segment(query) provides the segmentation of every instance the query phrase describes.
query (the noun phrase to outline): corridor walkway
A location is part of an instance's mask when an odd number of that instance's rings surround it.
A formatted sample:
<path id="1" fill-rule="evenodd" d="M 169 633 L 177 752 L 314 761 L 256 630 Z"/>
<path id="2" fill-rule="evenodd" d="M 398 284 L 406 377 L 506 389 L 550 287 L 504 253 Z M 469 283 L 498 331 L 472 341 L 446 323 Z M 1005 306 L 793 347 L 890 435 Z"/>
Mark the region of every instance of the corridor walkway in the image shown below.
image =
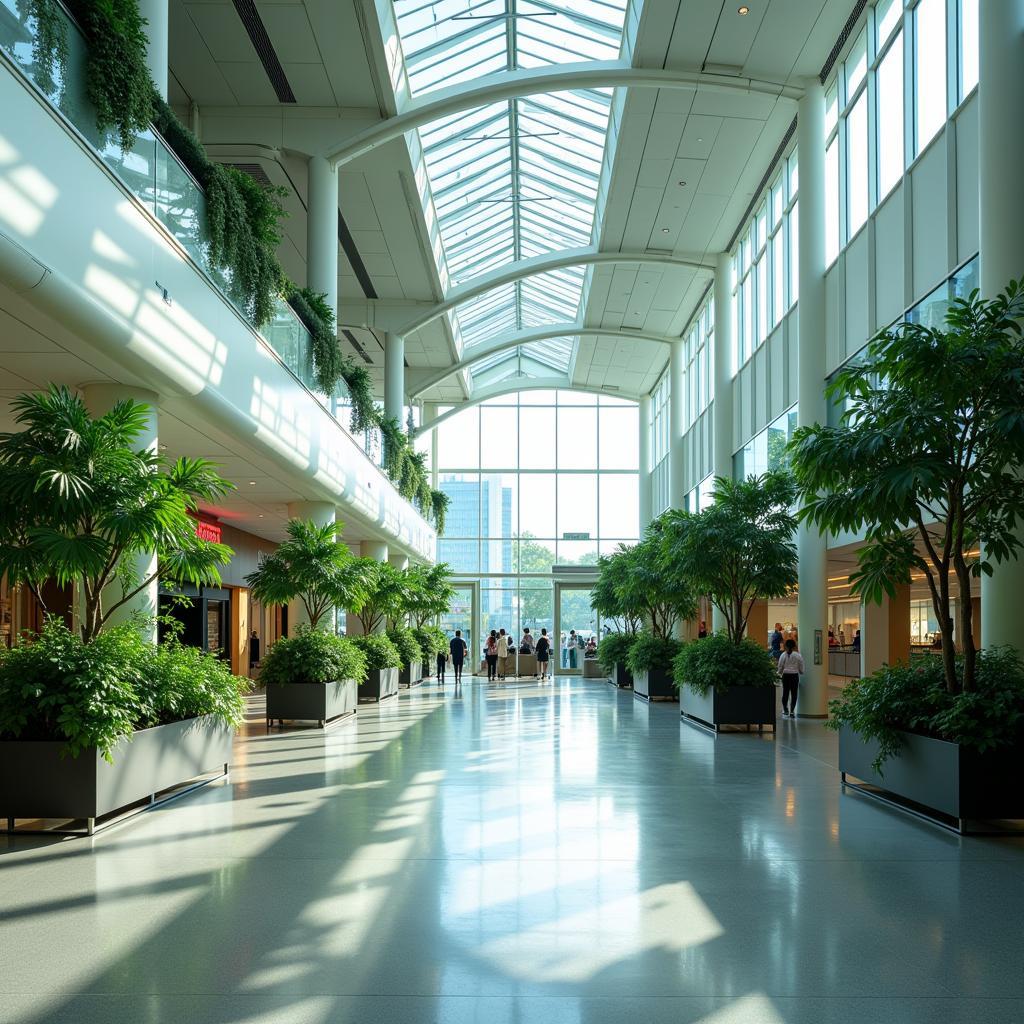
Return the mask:
<path id="1" fill-rule="evenodd" d="M 990 1024 L 1024 1020 L 1024 840 L 959 839 L 838 789 L 833 737 L 814 722 L 780 722 L 779 736 L 731 735 L 715 739 L 680 723 L 678 705 L 647 705 L 605 683 L 577 679 L 494 687 L 474 678 L 457 697 L 427 685 L 329 730 L 263 734 L 262 723 L 239 738 L 233 777 L 91 840 L 0 839 L 0 1023 L 5 1024 L 640 1024 Z"/>

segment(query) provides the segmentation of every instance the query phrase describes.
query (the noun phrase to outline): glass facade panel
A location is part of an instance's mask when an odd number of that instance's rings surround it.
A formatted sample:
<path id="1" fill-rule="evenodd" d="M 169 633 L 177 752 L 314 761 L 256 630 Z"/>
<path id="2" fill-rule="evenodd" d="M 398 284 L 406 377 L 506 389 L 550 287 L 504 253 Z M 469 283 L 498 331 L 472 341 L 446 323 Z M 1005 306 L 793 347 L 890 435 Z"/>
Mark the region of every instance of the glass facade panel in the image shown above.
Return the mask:
<path id="1" fill-rule="evenodd" d="M 904 169 L 904 118 L 903 113 L 904 81 L 903 36 L 899 33 L 879 65 L 877 75 L 877 137 L 878 197 L 883 199 L 901 179 Z"/>
<path id="2" fill-rule="evenodd" d="M 944 125 L 947 116 L 946 17 L 946 0 L 921 0 L 914 12 L 916 38 L 915 57 L 915 152 L 919 153 Z"/>

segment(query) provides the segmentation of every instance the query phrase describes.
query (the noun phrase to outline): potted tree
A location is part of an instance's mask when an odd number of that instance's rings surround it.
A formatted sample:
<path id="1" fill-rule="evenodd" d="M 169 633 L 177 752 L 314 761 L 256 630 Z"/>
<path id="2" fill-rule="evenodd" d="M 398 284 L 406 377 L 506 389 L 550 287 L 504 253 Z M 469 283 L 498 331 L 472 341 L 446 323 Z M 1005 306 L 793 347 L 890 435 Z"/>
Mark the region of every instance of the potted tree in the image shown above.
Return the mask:
<path id="1" fill-rule="evenodd" d="M 431 629 L 429 624 L 448 612 L 455 592 L 450 579 L 450 567 L 445 563 L 438 563 L 434 565 L 418 564 L 410 566 L 406 571 L 407 588 L 406 605 L 411 625 L 423 652 L 423 675 L 428 676 L 434 672 L 433 657 L 447 648 L 447 639 L 441 630 Z"/>
<path id="2" fill-rule="evenodd" d="M 367 675 L 366 655 L 352 640 L 331 634 L 312 626 L 302 625 L 294 636 L 278 640 L 265 657 L 260 677 L 266 688 L 266 721 L 268 732 L 272 722 L 313 720 L 323 729 L 328 722 L 354 715 L 358 699 L 358 688 Z"/>
<path id="3" fill-rule="evenodd" d="M 1001 783 L 1019 774 L 1022 706 L 1020 664 L 1008 651 L 975 649 L 971 580 L 1021 553 L 1019 523 L 1024 517 L 1024 416 L 1024 345 L 1021 340 L 1024 294 L 1021 282 L 1011 282 L 999 297 L 986 301 L 976 293 L 951 305 L 942 328 L 903 322 L 875 337 L 864 360 L 839 371 L 829 387 L 830 398 L 846 407 L 838 425 L 799 428 L 791 444 L 792 466 L 804 504 L 800 516 L 824 531 L 864 531 L 858 567 L 850 576 L 851 590 L 866 601 L 879 601 L 916 576 L 925 580 L 941 634 L 941 670 L 924 665 L 890 666 L 849 688 L 831 707 L 831 726 L 840 732 L 840 771 L 954 819 L 960 828 L 967 819 L 1024 816 L 1019 788 Z"/>
<path id="4" fill-rule="evenodd" d="M 78 585 L 81 595 L 80 628 L 76 636 L 57 620 L 48 621 L 42 633 L 0 655 L 0 803 L 10 819 L 48 817 L 85 820 L 91 833 L 97 818 L 229 763 L 233 730 L 242 715 L 241 686 L 216 657 L 182 646 L 172 634 L 157 646 L 153 621 L 142 617 L 114 626 L 113 621 L 159 574 L 170 581 L 202 585 L 220 582 L 218 567 L 231 557 L 231 548 L 198 538 L 192 516 L 201 501 L 213 501 L 231 487 L 205 460 L 180 459 L 171 463 L 149 449 L 138 450 L 150 413 L 145 405 L 124 400 L 103 416 L 92 418 L 80 397 L 54 386 L 46 393 L 22 395 L 12 403 L 21 430 L 0 436 L 0 568 L 11 585 L 28 587 L 41 603 L 44 581 Z M 138 570 L 152 551 L 157 555 L 157 569 Z"/>
<path id="5" fill-rule="evenodd" d="M 796 520 L 791 508 L 795 493 L 792 483 L 783 474 L 771 473 L 738 481 L 716 478 L 713 504 L 698 514 L 672 510 L 662 520 L 662 556 L 664 572 L 681 574 L 721 612 L 726 624 L 722 634 L 692 641 L 674 664 L 675 681 L 680 690 L 682 716 L 718 730 L 723 724 L 756 725 L 775 724 L 775 668 L 768 651 L 755 642 L 745 640 L 747 622 L 755 600 L 780 598 L 791 593 L 797 582 Z"/>
<path id="6" fill-rule="evenodd" d="M 694 615 L 697 607 L 695 592 L 683 575 L 664 571 L 661 554 L 661 520 L 651 525 L 644 540 L 623 552 L 625 563 L 617 587 L 620 601 L 644 621 L 645 627 L 638 631 L 629 649 L 626 664 L 632 676 L 634 695 L 649 700 L 675 700 L 676 692 L 672 682 L 672 662 L 681 645 L 674 632 L 679 622 Z"/>
<path id="7" fill-rule="evenodd" d="M 624 603 L 622 583 L 628 569 L 631 547 L 621 544 L 611 556 L 601 556 L 598 560 L 599 578 L 591 593 L 593 609 L 604 619 L 613 622 L 614 629 L 603 637 L 598 646 L 598 661 L 602 668 L 609 676 L 609 681 L 621 688 L 633 687 L 633 679 L 627 666 L 628 653 L 637 634 L 642 625 L 642 617 L 638 610 Z"/>
<path id="8" fill-rule="evenodd" d="M 399 686 L 409 688 L 421 683 L 423 678 L 423 664 L 425 653 L 414 632 L 409 626 L 397 624 L 390 627 L 386 634 L 398 651 L 400 658 Z"/>
<path id="9" fill-rule="evenodd" d="M 399 668 L 401 664 L 401 657 L 398 650 L 385 633 L 374 633 L 351 637 L 352 641 L 365 655 L 367 668 L 366 681 L 360 691 L 360 701 L 378 701 L 397 695 L 399 687 Z"/>

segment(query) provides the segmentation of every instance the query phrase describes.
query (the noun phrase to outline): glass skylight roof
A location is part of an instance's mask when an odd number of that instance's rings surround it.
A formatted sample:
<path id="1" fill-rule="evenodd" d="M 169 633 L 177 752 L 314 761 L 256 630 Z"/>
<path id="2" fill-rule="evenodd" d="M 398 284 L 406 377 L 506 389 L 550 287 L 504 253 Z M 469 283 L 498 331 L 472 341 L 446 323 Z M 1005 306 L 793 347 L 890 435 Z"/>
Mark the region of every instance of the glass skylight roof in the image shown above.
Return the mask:
<path id="1" fill-rule="evenodd" d="M 455 285 L 524 258 L 590 244 L 611 100 L 610 90 L 578 90 L 507 100 L 431 123 L 419 131 L 450 280 Z M 507 70 L 619 57 L 626 0 L 569 0 L 556 6 L 540 0 L 394 0 L 411 91 L 417 95 Z M 454 314 L 467 356 L 481 342 L 519 329 L 577 320 L 584 277 L 583 267 L 573 267 L 503 287 L 455 309 Z M 546 342 L 525 347 L 531 360 L 539 359 L 562 373 L 569 369 L 574 342 Z M 498 361 L 520 359 L 524 350 L 512 348 L 474 365 L 474 375 L 492 370 Z"/>

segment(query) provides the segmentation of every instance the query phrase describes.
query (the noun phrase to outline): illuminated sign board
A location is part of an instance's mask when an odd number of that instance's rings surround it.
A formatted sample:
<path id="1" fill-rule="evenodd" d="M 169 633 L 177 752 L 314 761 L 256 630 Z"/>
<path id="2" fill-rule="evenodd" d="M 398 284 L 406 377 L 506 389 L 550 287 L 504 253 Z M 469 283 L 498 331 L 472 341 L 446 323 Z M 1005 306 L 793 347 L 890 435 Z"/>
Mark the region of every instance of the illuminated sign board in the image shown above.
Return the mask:
<path id="1" fill-rule="evenodd" d="M 217 543 L 221 543 L 222 533 L 221 526 L 215 522 L 204 519 L 197 519 L 195 526 L 196 536 L 202 540 Z"/>

